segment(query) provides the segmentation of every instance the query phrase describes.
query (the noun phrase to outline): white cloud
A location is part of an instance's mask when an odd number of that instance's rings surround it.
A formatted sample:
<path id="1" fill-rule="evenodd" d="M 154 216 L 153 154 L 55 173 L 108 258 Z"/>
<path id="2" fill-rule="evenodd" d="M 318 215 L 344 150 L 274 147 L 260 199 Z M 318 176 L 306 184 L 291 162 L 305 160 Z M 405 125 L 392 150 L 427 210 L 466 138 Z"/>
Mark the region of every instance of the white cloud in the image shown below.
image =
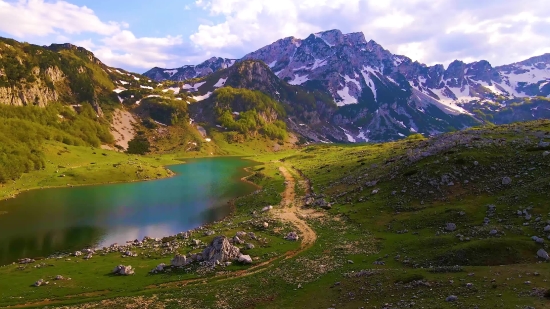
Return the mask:
<path id="1" fill-rule="evenodd" d="M 96 56 L 103 61 L 115 66 L 130 66 L 136 68 L 150 68 L 154 66 L 165 66 L 171 64 L 175 61 L 181 60 L 182 55 L 176 55 L 171 52 L 174 47 L 182 46 L 183 42 L 181 36 L 171 37 L 173 36 L 159 37 L 137 37 L 131 32 L 127 30 L 123 30 L 115 35 L 103 38 L 101 46 L 90 45 L 90 49 L 95 52 Z"/>
<path id="2" fill-rule="evenodd" d="M 485 59 L 496 65 L 514 62 L 549 51 L 550 32 L 542 30 L 550 27 L 550 9 L 545 0 L 535 0 L 523 2 L 512 0 L 386 0 L 305 0 L 301 1 L 283 0 L 213 0 L 208 2 L 197 0 L 197 5 L 222 21 L 215 24 L 202 23 L 190 38 L 195 45 L 214 54 L 230 54 L 234 57 L 239 57 L 284 37 L 293 36 L 304 38 L 311 33 L 335 28 L 347 32 L 363 31 L 367 40 L 373 39 L 392 52 L 399 53 L 428 64 L 441 63 L 447 64 L 454 59 L 473 60 Z"/>
<path id="3" fill-rule="evenodd" d="M 18 38 L 23 38 L 55 34 L 60 32 L 66 34 L 77 34 L 85 32 L 89 32 L 104 35 L 109 35 L 114 33 L 127 26 L 127 24 L 114 22 L 102 22 L 95 14 L 92 10 L 84 6 L 80 7 L 64 1 L 58 1 L 53 3 L 42 0 L 24 0 L 12 3 L 2 0 L 0 0 L 0 30 Z"/>
<path id="4" fill-rule="evenodd" d="M 71 43 L 85 48 L 95 53 L 98 58 L 108 65 L 122 67 L 131 70 L 143 71 L 154 66 L 177 66 L 182 63 L 185 54 L 193 54 L 193 49 L 188 46 L 186 51 L 181 36 L 149 37 L 137 37 L 128 29 L 129 25 L 122 22 L 104 22 L 90 9 L 85 6 L 79 6 L 63 1 L 49 2 L 42 0 L 23 0 L 16 2 L 8 2 L 4 0 L 0 0 L 0 30 L 19 39 L 35 38 L 39 37 L 60 42 L 71 42 L 71 36 L 80 35 L 88 36 L 93 35 L 96 39 L 88 38 Z"/>

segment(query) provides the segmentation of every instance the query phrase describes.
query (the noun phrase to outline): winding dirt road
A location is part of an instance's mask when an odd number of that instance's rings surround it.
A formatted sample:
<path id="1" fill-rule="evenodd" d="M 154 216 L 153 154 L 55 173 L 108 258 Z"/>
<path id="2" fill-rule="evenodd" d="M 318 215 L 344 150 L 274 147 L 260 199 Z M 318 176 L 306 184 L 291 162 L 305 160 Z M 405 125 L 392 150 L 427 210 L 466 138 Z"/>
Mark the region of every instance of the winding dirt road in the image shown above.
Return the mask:
<path id="1" fill-rule="evenodd" d="M 317 239 L 317 235 L 313 229 L 312 229 L 303 218 L 304 214 L 301 208 L 304 200 L 300 197 L 296 197 L 295 187 L 296 183 L 294 176 L 290 173 L 286 167 L 282 166 L 278 168 L 284 177 L 286 182 L 286 185 L 282 200 L 278 208 L 276 209 L 275 216 L 284 221 L 290 222 L 292 224 L 298 229 L 298 234 L 302 241 L 300 250 L 286 254 L 286 258 L 290 258 L 302 252 L 312 246 Z M 305 181 L 298 184 L 306 190 L 309 190 Z"/>

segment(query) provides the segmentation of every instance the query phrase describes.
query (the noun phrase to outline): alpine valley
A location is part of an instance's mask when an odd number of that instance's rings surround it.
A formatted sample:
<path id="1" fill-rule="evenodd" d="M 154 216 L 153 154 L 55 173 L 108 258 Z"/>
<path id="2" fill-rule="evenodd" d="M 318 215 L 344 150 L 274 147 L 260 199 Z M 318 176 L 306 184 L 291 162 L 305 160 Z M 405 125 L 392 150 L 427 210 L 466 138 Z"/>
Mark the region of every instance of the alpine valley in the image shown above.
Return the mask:
<path id="1" fill-rule="evenodd" d="M 496 68 L 485 60 L 429 66 L 392 53 L 360 33 L 344 34 L 337 29 L 309 35 L 306 39 L 287 37 L 237 59 L 211 58 L 199 64 L 173 68 L 153 68 L 141 75 L 108 65 L 90 51 L 68 43 L 40 46 L 0 37 L 0 308 L 196 308 L 200 309 L 359 308 L 549 308 L 550 287 L 550 53 Z M 58 1 L 59 7 L 71 9 L 65 1 Z M 35 6 L 42 1 L 27 1 Z"/>

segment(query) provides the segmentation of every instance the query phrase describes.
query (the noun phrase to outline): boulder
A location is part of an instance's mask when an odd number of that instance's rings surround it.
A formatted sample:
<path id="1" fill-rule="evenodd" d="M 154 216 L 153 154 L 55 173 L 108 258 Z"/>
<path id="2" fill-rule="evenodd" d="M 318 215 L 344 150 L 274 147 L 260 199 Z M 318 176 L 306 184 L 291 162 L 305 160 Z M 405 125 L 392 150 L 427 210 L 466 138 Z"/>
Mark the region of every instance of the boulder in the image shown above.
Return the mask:
<path id="1" fill-rule="evenodd" d="M 274 207 L 270 205 L 268 206 L 267 206 L 263 208 L 262 207 L 262 212 L 266 212 L 272 210 L 273 208 Z"/>
<path id="2" fill-rule="evenodd" d="M 545 250 L 541 248 L 537 251 L 537 255 L 538 257 L 546 260 L 550 260 L 550 256 L 548 254 Z"/>
<path id="3" fill-rule="evenodd" d="M 544 232 L 550 232 L 550 225 L 547 225 L 546 227 L 545 225 Z"/>
<path id="4" fill-rule="evenodd" d="M 24 258 L 22 259 L 21 259 L 17 262 L 20 264 L 27 264 L 35 262 L 35 260 L 33 259 L 28 258 Z"/>
<path id="5" fill-rule="evenodd" d="M 454 302 L 458 300 L 458 297 L 454 295 L 451 295 L 446 298 L 446 302 Z"/>
<path id="6" fill-rule="evenodd" d="M 236 244 L 242 244 L 245 242 L 242 240 L 237 236 L 236 235 L 233 239 L 233 243 Z"/>
<path id="7" fill-rule="evenodd" d="M 112 273 L 118 275 L 125 275 L 125 276 L 129 275 L 133 275 L 134 273 L 132 266 L 128 265 L 129 266 L 119 265 L 113 269 Z"/>
<path id="8" fill-rule="evenodd" d="M 457 227 L 455 223 L 447 223 L 445 227 L 445 230 L 450 231 L 450 232 L 455 231 Z"/>
<path id="9" fill-rule="evenodd" d="M 245 249 L 254 249 L 255 248 L 254 244 L 250 243 L 247 243 L 245 247 L 247 248 Z"/>
<path id="10" fill-rule="evenodd" d="M 74 256 L 82 256 L 82 252 L 80 251 L 76 251 L 74 254 Z"/>
<path id="11" fill-rule="evenodd" d="M 510 185 L 512 183 L 512 179 L 509 177 L 503 177 L 502 180 L 502 185 Z"/>
<path id="12" fill-rule="evenodd" d="M 494 229 L 490 231 L 489 234 L 495 236 L 493 235 L 497 235 L 498 231 Z"/>
<path id="13" fill-rule="evenodd" d="M 162 263 L 158 265 L 151 271 L 152 273 L 163 272 L 165 267 L 166 267 L 166 264 L 164 263 Z"/>
<path id="14" fill-rule="evenodd" d="M 264 227 L 262 228 L 268 228 L 269 226 L 270 225 L 266 222 L 263 222 L 262 226 Z"/>
<path id="15" fill-rule="evenodd" d="M 252 264 L 252 257 L 251 259 L 250 255 L 240 255 L 238 258 L 238 262 L 245 264 Z"/>
<path id="16" fill-rule="evenodd" d="M 64 277 L 60 275 L 57 275 L 55 278 L 55 280 L 64 280 Z"/>
<path id="17" fill-rule="evenodd" d="M 33 286 L 38 287 L 44 284 L 45 281 L 42 279 L 40 279 L 33 284 L 35 285 Z"/>
<path id="18" fill-rule="evenodd" d="M 176 254 L 174 258 L 171 261 L 171 265 L 177 267 L 185 266 L 185 265 L 189 264 L 189 261 L 188 261 L 186 256 L 178 254 Z"/>
<path id="19" fill-rule="evenodd" d="M 238 231 L 236 234 L 236 236 L 242 239 L 247 236 L 247 233 L 243 231 Z"/>
<path id="20" fill-rule="evenodd" d="M 291 232 L 286 235 L 285 239 L 291 241 L 297 241 L 299 238 L 298 234 L 295 232 Z"/>
<path id="21" fill-rule="evenodd" d="M 212 262 L 224 262 L 231 261 L 237 259 L 240 254 L 240 249 L 230 244 L 229 240 L 224 236 L 219 236 L 214 238 L 208 247 L 205 248 L 202 253 L 202 257 L 205 261 Z"/>

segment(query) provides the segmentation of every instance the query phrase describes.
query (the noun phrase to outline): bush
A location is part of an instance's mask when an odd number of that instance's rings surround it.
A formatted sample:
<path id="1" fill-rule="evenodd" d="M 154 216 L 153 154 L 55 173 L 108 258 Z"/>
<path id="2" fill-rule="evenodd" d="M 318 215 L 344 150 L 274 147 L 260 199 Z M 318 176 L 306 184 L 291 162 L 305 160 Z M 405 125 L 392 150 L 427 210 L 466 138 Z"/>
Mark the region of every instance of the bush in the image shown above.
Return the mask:
<path id="1" fill-rule="evenodd" d="M 127 153 L 132 154 L 136 154 L 143 155 L 150 151 L 150 144 L 146 137 L 142 135 L 138 135 L 128 143 L 128 148 Z"/>

